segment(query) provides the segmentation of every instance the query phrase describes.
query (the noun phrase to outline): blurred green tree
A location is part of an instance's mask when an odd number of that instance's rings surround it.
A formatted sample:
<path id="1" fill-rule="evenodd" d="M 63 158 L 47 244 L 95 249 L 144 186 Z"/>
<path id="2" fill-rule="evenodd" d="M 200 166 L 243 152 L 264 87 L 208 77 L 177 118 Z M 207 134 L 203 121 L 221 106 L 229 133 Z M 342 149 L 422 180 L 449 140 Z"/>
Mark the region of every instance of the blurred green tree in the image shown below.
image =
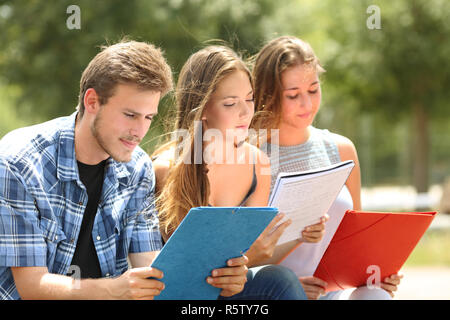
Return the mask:
<path id="1" fill-rule="evenodd" d="M 8 101 L 0 103 L 0 110 L 13 106 L 17 109 L 0 119 L 9 123 L 1 130 L 9 130 L 16 126 L 8 121 L 18 115 L 17 126 L 61 116 L 73 112 L 78 100 L 79 80 L 83 70 L 102 45 L 120 40 L 124 36 L 153 43 L 163 48 L 174 71 L 175 78 L 187 57 L 211 39 L 223 39 L 234 49 L 247 54 L 255 54 L 265 40 L 284 34 L 292 34 L 309 41 L 327 70 L 322 79 L 324 102 L 316 121 L 321 125 L 351 138 L 360 150 L 364 182 L 371 184 L 381 182 L 400 183 L 399 176 L 416 178 L 406 183 L 413 183 L 420 193 L 428 188 L 430 157 L 438 159 L 433 171 L 435 182 L 448 173 L 448 123 L 449 65 L 447 60 L 450 53 L 448 18 L 450 2 L 446 0 L 377 0 L 307 1 L 277 0 L 139 0 L 119 1 L 60 0 L 50 4 L 43 0 L 0 0 L 0 98 L 8 95 Z M 174 100 L 169 96 L 160 103 L 159 112 L 144 143 L 150 153 L 159 140 L 154 138 L 167 131 L 165 125 L 173 123 L 170 112 Z M 72 14 L 65 11 L 72 4 L 80 7 L 80 29 L 67 28 L 67 20 Z M 367 21 L 373 13 L 366 10 L 374 4 L 379 7 L 381 29 L 369 29 Z M 431 151 L 430 141 L 434 144 Z"/>
<path id="2" fill-rule="evenodd" d="M 115 0 L 108 1 L 70 0 L 57 1 L 51 4 L 43 0 L 0 1 L 0 42 L 2 46 L 0 53 L 0 83 L 7 87 L 18 87 L 16 104 L 21 116 L 32 118 L 38 121 L 64 115 L 73 112 L 78 100 L 79 82 L 82 71 L 99 50 L 100 46 L 120 40 L 124 36 L 137 40 L 150 42 L 163 48 L 169 63 L 173 68 L 175 75 L 189 55 L 204 45 L 207 39 L 221 39 L 238 51 L 245 53 L 255 51 L 263 38 L 262 29 L 259 24 L 273 11 L 273 2 L 269 0 L 223 1 L 193 0 L 131 0 L 127 1 Z M 148 136 L 156 136 L 164 131 L 164 122 L 170 122 L 167 111 L 173 103 L 169 97 L 161 103 L 160 112 Z M 74 23 L 72 10 L 67 13 L 67 8 L 73 4 L 80 8 L 80 29 L 67 27 Z M 151 141 L 147 145 L 151 150 L 156 141 Z"/>
<path id="3" fill-rule="evenodd" d="M 364 112 L 382 114 L 385 122 L 392 127 L 403 118 L 410 118 L 411 140 L 409 147 L 412 171 L 412 183 L 418 192 L 427 192 L 429 187 L 429 161 L 431 153 L 430 142 L 430 120 L 448 117 L 450 113 L 448 106 L 450 65 L 447 60 L 450 55 L 450 23 L 449 25 L 450 2 L 439 0 L 427 0 L 369 1 L 350 0 L 341 2 L 328 1 L 328 9 L 335 13 L 328 27 L 329 38 L 335 40 L 335 45 L 327 56 L 328 67 L 327 80 L 333 83 L 334 90 L 339 93 L 334 99 L 341 99 L 344 95 L 358 100 L 353 102 Z M 370 29 L 368 21 L 373 13 L 366 10 L 372 5 L 377 5 L 380 10 L 381 29 Z"/>

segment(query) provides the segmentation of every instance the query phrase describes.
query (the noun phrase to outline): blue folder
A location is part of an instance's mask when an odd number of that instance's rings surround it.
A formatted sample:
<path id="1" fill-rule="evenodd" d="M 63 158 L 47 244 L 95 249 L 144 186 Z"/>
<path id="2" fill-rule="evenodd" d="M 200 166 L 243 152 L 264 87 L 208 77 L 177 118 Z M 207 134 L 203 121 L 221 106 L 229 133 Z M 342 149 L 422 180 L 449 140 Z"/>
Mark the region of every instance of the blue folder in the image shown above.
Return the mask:
<path id="1" fill-rule="evenodd" d="M 192 208 L 177 229 L 169 239 L 152 264 L 153 267 L 163 271 L 164 275 L 161 281 L 165 283 L 165 289 L 154 300 L 216 300 L 222 290 L 212 286 L 206 282 L 206 278 L 211 275 L 211 270 L 225 267 L 227 260 L 241 256 L 248 249 L 276 215 L 278 211 L 276 208 L 264 207 L 199 207 Z"/>

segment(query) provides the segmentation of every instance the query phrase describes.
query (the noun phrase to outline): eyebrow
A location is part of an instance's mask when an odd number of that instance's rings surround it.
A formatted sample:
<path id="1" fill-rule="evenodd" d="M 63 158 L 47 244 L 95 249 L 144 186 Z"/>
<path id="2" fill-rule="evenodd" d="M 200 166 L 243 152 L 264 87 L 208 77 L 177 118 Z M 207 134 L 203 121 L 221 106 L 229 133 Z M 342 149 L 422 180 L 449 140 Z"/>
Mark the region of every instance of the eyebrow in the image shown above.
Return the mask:
<path id="1" fill-rule="evenodd" d="M 296 90 L 300 88 L 296 87 L 290 87 L 292 88 L 283 89 L 283 91 L 292 90 Z M 319 81 L 314 81 L 314 82 L 309 85 L 311 86 L 319 83 Z"/>
<path id="2" fill-rule="evenodd" d="M 235 99 L 240 97 L 237 96 L 226 96 L 222 98 L 222 100 L 230 98 L 234 98 Z M 253 94 L 253 90 L 251 90 L 248 94 L 247 92 L 247 96 L 251 94 Z"/>
<path id="3" fill-rule="evenodd" d="M 125 108 L 124 111 L 129 113 L 133 113 L 134 115 L 141 116 L 142 114 L 131 109 L 127 108 Z M 151 113 L 146 115 L 146 116 L 150 116 L 152 117 L 156 115 L 157 113 L 157 112 L 155 113 Z"/>

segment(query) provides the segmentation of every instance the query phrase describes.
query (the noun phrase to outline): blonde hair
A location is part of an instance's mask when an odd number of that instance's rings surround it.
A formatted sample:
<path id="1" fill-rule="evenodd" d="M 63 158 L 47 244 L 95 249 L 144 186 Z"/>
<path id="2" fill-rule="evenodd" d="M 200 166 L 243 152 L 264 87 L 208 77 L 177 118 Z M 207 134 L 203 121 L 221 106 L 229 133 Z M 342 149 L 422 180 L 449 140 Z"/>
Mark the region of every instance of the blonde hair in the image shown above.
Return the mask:
<path id="1" fill-rule="evenodd" d="M 254 84 L 255 114 L 251 127 L 255 129 L 267 129 L 268 135 L 267 139 L 270 139 L 270 129 L 274 129 L 278 128 L 281 116 L 281 97 L 282 89 L 281 74 L 287 69 L 299 65 L 308 64 L 315 68 L 318 74 L 325 72 L 313 50 L 308 43 L 293 36 L 283 36 L 272 40 L 265 45 L 259 52 L 254 59 L 254 63 L 252 72 Z"/>
<path id="2" fill-rule="evenodd" d="M 128 83 L 135 84 L 143 90 L 149 90 L 161 92 L 161 97 L 171 90 L 173 86 L 172 74 L 171 69 L 163 56 L 162 50 L 149 43 L 124 40 L 113 45 L 102 47 L 102 51 L 96 55 L 83 72 L 80 82 L 79 104 L 77 108 L 82 118 L 85 109 L 84 102 L 84 96 L 86 91 L 90 88 L 94 88 L 99 98 L 100 104 L 105 104 L 110 97 L 114 94 L 114 90 L 117 84 L 123 84 Z"/>
<path id="3" fill-rule="evenodd" d="M 194 140 L 199 139 L 203 142 L 203 133 L 201 126 L 195 127 L 195 122 L 200 123 L 207 104 L 220 82 L 228 75 L 239 70 L 246 72 L 251 83 L 251 74 L 244 62 L 234 51 L 227 47 L 214 45 L 206 47 L 191 55 L 182 68 L 179 76 L 175 92 L 177 110 L 174 131 L 181 130 L 187 130 L 189 139 L 170 141 L 155 151 L 152 157 L 156 157 L 166 150 L 175 149 L 181 156 L 173 161 L 163 187 L 156 199 L 156 207 L 159 213 L 160 225 L 166 234 L 170 235 L 178 226 L 191 208 L 208 205 L 210 190 L 205 160 L 203 162 L 203 152 L 198 153 L 195 160 Z"/>

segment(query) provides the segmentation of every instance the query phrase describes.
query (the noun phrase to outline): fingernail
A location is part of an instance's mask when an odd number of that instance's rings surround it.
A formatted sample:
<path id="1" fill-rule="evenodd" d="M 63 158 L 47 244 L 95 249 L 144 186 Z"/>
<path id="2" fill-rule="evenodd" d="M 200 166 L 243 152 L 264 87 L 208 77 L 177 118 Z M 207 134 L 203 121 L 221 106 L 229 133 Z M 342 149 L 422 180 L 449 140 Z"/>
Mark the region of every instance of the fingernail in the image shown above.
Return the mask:
<path id="1" fill-rule="evenodd" d="M 212 273 L 212 276 L 215 277 L 219 274 L 218 273 L 215 269 Z"/>
<path id="2" fill-rule="evenodd" d="M 207 281 L 209 284 L 213 283 L 213 280 L 210 276 L 209 278 L 208 276 Z"/>

